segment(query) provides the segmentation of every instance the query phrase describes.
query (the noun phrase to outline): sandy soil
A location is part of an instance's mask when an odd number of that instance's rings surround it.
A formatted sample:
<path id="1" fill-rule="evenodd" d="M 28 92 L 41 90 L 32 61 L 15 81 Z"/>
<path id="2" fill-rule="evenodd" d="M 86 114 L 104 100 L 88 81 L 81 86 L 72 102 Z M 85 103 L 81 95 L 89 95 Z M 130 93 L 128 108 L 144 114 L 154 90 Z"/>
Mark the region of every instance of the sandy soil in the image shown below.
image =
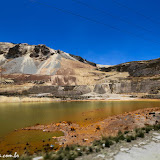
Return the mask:
<path id="1" fill-rule="evenodd" d="M 115 94 L 109 94 L 99 97 L 98 98 L 98 94 L 95 94 L 95 96 L 92 96 L 92 98 L 81 100 L 61 100 L 60 98 L 56 98 L 52 99 L 54 98 L 40 97 L 23 97 L 9 96 L 11 97 L 4 96 L 0 96 L 0 103 L 11 103 L 18 102 L 16 103 L 25 102 L 52 102 L 69 101 L 67 102 L 76 101 L 128 101 L 132 100 L 137 101 L 158 101 L 156 100 L 160 101 L 160 99 L 149 99 L 133 98 L 129 96 L 131 95 Z M 87 96 L 92 95 L 90 94 L 86 94 Z"/>
<path id="2" fill-rule="evenodd" d="M 50 98 L 40 98 L 26 97 L 14 97 L 0 96 L 0 103 L 11 103 L 18 102 L 16 103 L 23 102 L 51 102 L 56 101 L 56 99 Z"/>

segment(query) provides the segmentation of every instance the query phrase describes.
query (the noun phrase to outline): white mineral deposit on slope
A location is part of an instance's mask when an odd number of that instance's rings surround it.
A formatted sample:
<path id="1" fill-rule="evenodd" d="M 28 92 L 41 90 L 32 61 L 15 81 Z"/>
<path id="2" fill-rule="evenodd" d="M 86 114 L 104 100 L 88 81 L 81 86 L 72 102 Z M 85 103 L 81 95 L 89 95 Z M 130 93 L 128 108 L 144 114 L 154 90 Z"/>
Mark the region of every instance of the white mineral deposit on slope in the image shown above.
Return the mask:
<path id="1" fill-rule="evenodd" d="M 61 55 L 62 57 L 68 59 L 76 61 L 79 61 L 69 55 L 68 53 L 64 52 L 62 52 Z"/>
<path id="2" fill-rule="evenodd" d="M 60 54 L 55 54 L 51 56 L 46 60 L 41 63 L 38 67 L 38 70 L 36 74 L 47 75 L 55 75 L 59 68 L 60 69 L 61 67 L 61 59 L 62 57 L 67 59 L 71 59 L 72 60 L 77 61 L 77 60 L 73 58 L 67 53 L 64 52 Z"/>
<path id="3" fill-rule="evenodd" d="M 3 65 L 3 69 L 4 67 L 6 71 L 4 73 L 8 74 L 17 73 L 31 74 L 35 74 L 37 70 L 37 68 L 35 64 L 34 63 L 33 59 L 31 58 L 27 55 L 24 55 L 26 56 L 16 58 L 12 60 L 9 61 Z"/>
<path id="4" fill-rule="evenodd" d="M 5 55 L 0 55 L 0 64 L 4 62 L 6 59 L 4 56 Z"/>
<path id="5" fill-rule="evenodd" d="M 36 74 L 37 72 L 37 68 L 33 60 L 30 56 L 29 54 L 28 54 L 24 56 L 21 64 L 20 69 L 21 73 L 28 74 Z"/>
<path id="6" fill-rule="evenodd" d="M 30 57 L 30 53 L 32 52 L 33 48 L 33 46 L 24 46 L 24 49 L 26 49 L 27 53 L 23 56 L 17 58 L 11 59 L 5 62 L 6 63 L 3 62 L 7 59 L 3 56 L 5 55 L 0 55 L 0 63 L 4 63 L 4 64 L 2 65 L 5 70 L 4 74 L 23 73 L 21 74 L 32 74 L 49 75 L 55 75 L 58 69 L 60 69 L 61 65 L 61 59 L 62 57 L 66 59 L 70 59 L 76 61 L 77 61 L 76 59 L 72 57 L 67 53 L 63 52 L 59 54 L 57 54 L 56 55 L 55 50 L 51 49 L 50 50 L 51 53 L 55 53 L 45 60 L 41 61 L 37 61 Z"/>
<path id="7" fill-rule="evenodd" d="M 38 69 L 36 74 L 49 75 L 54 75 L 58 69 L 59 69 L 61 65 L 60 66 L 61 56 L 59 54 L 55 54 L 51 56 L 46 60 L 39 65 Z"/>

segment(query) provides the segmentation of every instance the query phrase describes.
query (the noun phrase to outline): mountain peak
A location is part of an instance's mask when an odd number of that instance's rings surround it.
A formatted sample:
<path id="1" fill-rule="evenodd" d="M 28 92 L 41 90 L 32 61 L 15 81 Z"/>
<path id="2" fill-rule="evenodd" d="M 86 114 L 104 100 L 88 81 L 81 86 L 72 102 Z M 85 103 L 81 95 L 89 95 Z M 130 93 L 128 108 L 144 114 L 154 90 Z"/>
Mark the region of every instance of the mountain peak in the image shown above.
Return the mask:
<path id="1" fill-rule="evenodd" d="M 0 65 L 7 71 L 4 73 L 9 74 L 17 73 L 26 74 L 36 74 L 51 75 L 55 74 L 56 70 L 61 67 L 62 59 L 68 59 L 73 61 L 77 61 L 96 67 L 96 64 L 88 61 L 79 56 L 75 56 L 67 53 L 60 50 L 55 50 L 51 48 L 50 48 L 43 44 L 35 45 L 30 45 L 26 43 L 21 43 L 17 44 L 5 42 L 1 42 L 0 45 Z M 44 69 L 45 70 L 47 71 L 45 73 Z"/>

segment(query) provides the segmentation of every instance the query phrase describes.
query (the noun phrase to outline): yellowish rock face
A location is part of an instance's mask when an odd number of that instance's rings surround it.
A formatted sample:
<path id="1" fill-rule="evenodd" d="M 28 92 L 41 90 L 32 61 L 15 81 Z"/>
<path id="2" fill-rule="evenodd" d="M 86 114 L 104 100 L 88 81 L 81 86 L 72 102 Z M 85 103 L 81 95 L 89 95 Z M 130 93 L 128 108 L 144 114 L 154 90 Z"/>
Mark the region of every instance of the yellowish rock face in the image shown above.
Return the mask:
<path id="1" fill-rule="evenodd" d="M 105 73 L 96 70 L 96 67 L 78 61 L 74 61 L 69 59 L 66 59 L 62 58 L 61 61 L 61 67 L 59 68 L 54 76 L 52 76 L 52 84 L 59 85 L 92 85 L 96 84 L 100 77 L 104 77 Z"/>

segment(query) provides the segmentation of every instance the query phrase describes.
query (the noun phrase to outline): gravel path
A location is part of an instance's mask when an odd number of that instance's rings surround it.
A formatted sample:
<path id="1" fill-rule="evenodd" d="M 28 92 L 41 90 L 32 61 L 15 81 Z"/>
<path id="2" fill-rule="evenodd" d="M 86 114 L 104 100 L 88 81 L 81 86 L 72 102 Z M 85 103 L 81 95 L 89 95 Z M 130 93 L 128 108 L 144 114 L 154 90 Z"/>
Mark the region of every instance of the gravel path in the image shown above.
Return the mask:
<path id="1" fill-rule="evenodd" d="M 87 160 L 92 160 L 90 159 L 97 160 L 160 160 L 160 131 L 158 132 L 153 132 L 153 131 L 148 134 L 146 134 L 145 138 L 141 139 L 140 138 L 130 143 L 124 142 L 119 143 L 112 146 L 110 147 L 112 148 L 103 149 L 98 153 L 93 153 L 95 154 L 87 155 L 76 159 Z"/>

